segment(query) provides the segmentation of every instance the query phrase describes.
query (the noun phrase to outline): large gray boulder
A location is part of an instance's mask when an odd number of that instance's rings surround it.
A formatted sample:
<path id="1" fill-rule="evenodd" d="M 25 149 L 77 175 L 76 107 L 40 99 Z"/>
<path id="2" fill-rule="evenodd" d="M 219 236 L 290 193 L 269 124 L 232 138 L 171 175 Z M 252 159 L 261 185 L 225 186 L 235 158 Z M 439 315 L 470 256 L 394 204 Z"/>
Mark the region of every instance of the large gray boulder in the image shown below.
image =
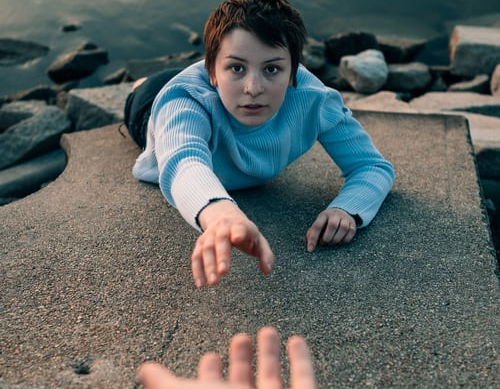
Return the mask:
<path id="1" fill-rule="evenodd" d="M 0 109 L 0 133 L 6 130 L 13 125 L 31 117 L 41 112 L 47 108 L 47 104 L 43 101 L 37 100 L 32 100 L 28 101 L 16 101 L 3 105 Z"/>
<path id="2" fill-rule="evenodd" d="M 123 121 L 124 119 L 123 111 L 126 99 L 132 88 L 132 83 L 123 83 L 121 84 L 95 88 L 72 89 L 68 94 L 68 100 L 66 108 L 66 113 L 74 125 L 74 131 L 88 130 Z"/>
<path id="3" fill-rule="evenodd" d="M 428 66 L 422 63 L 413 62 L 408 64 L 389 64 L 388 67 L 389 71 L 387 81 L 384 88 L 391 91 L 410 92 L 415 92 L 424 90 L 429 86 L 432 81 L 432 76 Z"/>
<path id="4" fill-rule="evenodd" d="M 64 169 L 66 165 L 66 153 L 60 148 L 11 167 L 0 171 L 0 205 L 7 203 L 9 199 L 23 197 L 38 190 L 45 184 L 55 179 Z"/>
<path id="5" fill-rule="evenodd" d="M 481 74 L 491 75 L 496 65 L 500 63 L 500 28 L 465 26 L 456 26 L 453 30 L 450 40 L 450 61 L 453 74 L 465 76 L 475 76 Z"/>
<path id="6" fill-rule="evenodd" d="M 356 92 L 369 94 L 376 92 L 386 83 L 389 71 L 382 52 L 371 49 L 362 52 L 357 55 L 350 55 L 342 57 L 340 61 L 339 71 L 341 76 L 348 81 L 351 86 Z"/>
<path id="7" fill-rule="evenodd" d="M 37 105 L 33 110 L 31 116 L 11 126 L 4 132 L 0 136 L 0 169 L 6 168 L 26 159 L 31 158 L 58 147 L 61 135 L 71 129 L 71 123 L 65 114 L 60 108 L 53 106 L 47 106 L 41 110 Z"/>

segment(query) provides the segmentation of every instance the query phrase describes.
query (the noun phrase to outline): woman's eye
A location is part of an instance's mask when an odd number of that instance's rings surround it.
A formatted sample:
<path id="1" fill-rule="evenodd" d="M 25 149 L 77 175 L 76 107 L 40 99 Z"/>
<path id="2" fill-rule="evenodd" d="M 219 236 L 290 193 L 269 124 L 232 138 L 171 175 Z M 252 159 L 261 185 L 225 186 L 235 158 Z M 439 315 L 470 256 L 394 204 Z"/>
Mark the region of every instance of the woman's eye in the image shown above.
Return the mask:
<path id="1" fill-rule="evenodd" d="M 275 66 L 268 66 L 266 69 L 266 71 L 267 73 L 273 75 L 271 74 L 276 74 L 279 70 L 279 68 Z"/>
<path id="2" fill-rule="evenodd" d="M 232 65 L 231 68 L 232 72 L 235 73 L 239 73 L 243 72 L 244 69 L 243 66 L 239 65 Z"/>

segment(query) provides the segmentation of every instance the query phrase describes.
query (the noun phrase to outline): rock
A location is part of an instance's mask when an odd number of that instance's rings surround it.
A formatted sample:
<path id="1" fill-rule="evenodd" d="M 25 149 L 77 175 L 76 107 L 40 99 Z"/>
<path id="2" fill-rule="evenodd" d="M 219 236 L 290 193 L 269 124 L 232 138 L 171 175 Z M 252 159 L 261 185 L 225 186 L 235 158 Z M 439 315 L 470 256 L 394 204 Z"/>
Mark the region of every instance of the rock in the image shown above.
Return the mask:
<path id="1" fill-rule="evenodd" d="M 56 97 L 58 92 L 53 87 L 46 85 L 39 85 L 32 88 L 8 96 L 8 101 L 23 101 L 38 100 L 42 100 L 48 103 L 52 102 Z"/>
<path id="2" fill-rule="evenodd" d="M 67 81 L 84 78 L 94 73 L 96 69 L 100 66 L 108 63 L 108 54 L 106 50 L 101 49 L 90 43 L 88 43 L 75 51 L 63 55 L 54 62 L 52 63 L 47 72 L 50 78 L 57 83 L 63 83 Z"/>
<path id="3" fill-rule="evenodd" d="M 105 77 L 103 81 L 105 85 L 119 84 L 120 83 L 130 81 L 132 81 L 128 79 L 128 73 L 126 68 L 120 68 L 113 73 Z"/>
<path id="4" fill-rule="evenodd" d="M 500 149 L 485 149 L 476 154 L 476 162 L 478 167 L 478 171 L 481 177 L 485 179 L 489 179 L 500 180 Z"/>
<path id="5" fill-rule="evenodd" d="M 332 36 L 325 40 L 325 53 L 327 60 L 334 65 L 338 65 L 341 58 L 347 55 L 353 55 L 369 49 L 377 49 L 378 45 L 377 40 L 374 34 L 363 32 L 343 32 Z"/>
<path id="6" fill-rule="evenodd" d="M 0 38 L 0 66 L 12 66 L 22 64 L 34 59 L 44 56 L 48 53 L 49 49 L 48 47 L 37 43 L 7 38 Z"/>
<path id="7" fill-rule="evenodd" d="M 491 74 L 490 87 L 490 91 L 492 95 L 500 97 L 500 64 L 498 64 L 495 68 L 492 75 Z"/>
<path id="8" fill-rule="evenodd" d="M 425 44 L 423 48 L 414 59 L 415 61 L 424 63 L 430 66 L 445 66 L 449 65 L 450 58 L 449 57 L 449 35 L 444 35 L 429 40 Z"/>
<path id="9" fill-rule="evenodd" d="M 176 53 L 156 58 L 144 60 L 131 60 L 127 62 L 126 67 L 130 80 L 137 80 L 143 77 L 146 77 L 166 68 L 184 68 L 204 58 L 202 54 L 196 51 Z"/>
<path id="10" fill-rule="evenodd" d="M 431 84 L 428 89 L 428 92 L 442 92 L 447 91 L 448 87 L 441 76 L 439 76 L 435 78 Z"/>
<path id="11" fill-rule="evenodd" d="M 68 23 L 70 24 L 63 25 L 60 29 L 64 32 L 73 32 L 78 30 L 82 28 L 82 26 L 78 23 Z"/>
<path id="12" fill-rule="evenodd" d="M 23 160 L 37 156 L 58 147 L 61 135 L 71 129 L 71 123 L 60 108 L 52 106 L 47 106 L 34 115 L 11 126 L 4 133 L 0 134 L 0 170 L 11 166 Z"/>
<path id="13" fill-rule="evenodd" d="M 485 74 L 476 76 L 471 80 L 455 83 L 449 86 L 448 91 L 474 92 L 479 93 L 485 93 L 483 94 L 489 93 L 489 89 L 490 79 L 488 75 Z"/>
<path id="14" fill-rule="evenodd" d="M 340 62 L 340 75 L 348 81 L 351 86 L 356 92 L 369 94 L 377 91 L 386 83 L 388 75 L 388 68 L 383 55 L 379 50 L 366 50 L 354 56 L 343 56 Z"/>
<path id="15" fill-rule="evenodd" d="M 384 55 L 385 59 L 388 64 L 395 63 L 407 63 L 413 61 L 420 51 L 424 48 L 426 43 L 424 40 L 386 36 L 375 36 L 378 44 L 378 48 Z"/>
<path id="16" fill-rule="evenodd" d="M 418 92 L 423 91 L 432 83 L 432 77 L 428 66 L 422 63 L 414 62 L 407 64 L 389 64 L 388 69 L 389 71 L 387 81 L 384 88 L 391 91 L 410 92 Z"/>
<path id="17" fill-rule="evenodd" d="M 340 75 L 339 66 L 337 66 L 327 62 L 325 66 L 321 72 L 320 71 L 319 77 L 323 83 L 327 86 L 343 91 L 352 91 L 352 88 L 348 81 L 346 80 Z"/>
<path id="18" fill-rule="evenodd" d="M 68 94 L 68 100 L 66 108 L 66 113 L 73 123 L 75 131 L 87 130 L 123 121 L 123 111 L 126 99 L 132 88 L 132 83 L 121 84 L 97 88 L 75 89 L 71 90 Z"/>
<path id="19" fill-rule="evenodd" d="M 430 71 L 433 79 L 441 79 L 447 87 L 442 91 L 446 91 L 451 84 L 458 83 L 464 81 L 464 77 L 462 76 L 456 75 L 452 73 L 451 66 L 448 65 L 444 66 L 435 65 L 433 66 L 429 66 Z"/>
<path id="20" fill-rule="evenodd" d="M 493 96 L 470 92 L 429 92 L 421 96 L 410 101 L 410 106 L 421 111 L 434 111 L 438 109 L 446 111 L 463 111 L 498 117 L 500 117 L 500 97 Z"/>
<path id="21" fill-rule="evenodd" d="M 316 73 L 320 72 L 324 68 L 326 64 L 325 49 L 325 44 L 309 37 L 304 47 L 302 55 L 302 62 L 311 72 Z"/>
<path id="22" fill-rule="evenodd" d="M 456 26 L 453 30 L 450 40 L 450 60 L 452 68 L 452 73 L 465 76 L 475 76 L 481 74 L 491 75 L 496 65 L 500 63 L 500 28 L 461 26 Z"/>
<path id="23" fill-rule="evenodd" d="M 485 179 L 481 179 L 481 185 L 483 189 L 483 194 L 485 199 L 488 199 L 492 201 L 494 205 L 494 209 L 499 217 L 500 215 L 500 180 Z"/>
<path id="24" fill-rule="evenodd" d="M 54 180 L 58 175 L 62 173 L 66 165 L 66 154 L 60 148 L 9 168 L 0 171 L 0 199 L 13 198 L 18 198 L 23 197 L 40 189 L 46 183 Z"/>
<path id="25" fill-rule="evenodd" d="M 38 114 L 47 108 L 47 104 L 42 101 L 32 100 L 34 101 L 16 101 L 3 105 L 0 109 L 0 133 L 6 130 L 11 126 L 31 117 Z"/>

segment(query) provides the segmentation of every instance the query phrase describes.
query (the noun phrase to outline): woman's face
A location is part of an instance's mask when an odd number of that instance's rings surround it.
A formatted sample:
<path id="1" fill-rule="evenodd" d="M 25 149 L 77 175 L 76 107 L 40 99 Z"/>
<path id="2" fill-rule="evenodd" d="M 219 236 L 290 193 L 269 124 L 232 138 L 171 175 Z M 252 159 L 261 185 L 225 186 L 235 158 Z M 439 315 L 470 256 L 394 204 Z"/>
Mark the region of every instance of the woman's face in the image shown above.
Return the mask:
<path id="1" fill-rule="evenodd" d="M 274 47 L 264 44 L 253 34 L 241 28 L 236 28 L 224 36 L 215 60 L 214 74 L 211 78 L 212 85 L 218 87 L 220 97 L 225 108 L 241 123 L 248 126 L 258 126 L 269 120 L 277 111 L 283 102 L 287 87 L 291 85 L 291 59 L 288 49 L 281 47 Z"/>

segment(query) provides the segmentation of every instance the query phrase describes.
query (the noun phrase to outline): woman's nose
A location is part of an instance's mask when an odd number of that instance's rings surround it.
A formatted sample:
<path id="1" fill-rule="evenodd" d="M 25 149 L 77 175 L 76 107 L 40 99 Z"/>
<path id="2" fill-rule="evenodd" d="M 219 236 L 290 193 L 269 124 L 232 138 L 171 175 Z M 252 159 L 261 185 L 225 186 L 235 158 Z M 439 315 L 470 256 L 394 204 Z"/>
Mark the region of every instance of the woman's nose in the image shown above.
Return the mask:
<path id="1" fill-rule="evenodd" d="M 263 92 L 264 89 L 263 84 L 258 75 L 249 75 L 245 83 L 244 92 L 244 93 L 248 94 L 252 96 L 256 96 Z"/>

